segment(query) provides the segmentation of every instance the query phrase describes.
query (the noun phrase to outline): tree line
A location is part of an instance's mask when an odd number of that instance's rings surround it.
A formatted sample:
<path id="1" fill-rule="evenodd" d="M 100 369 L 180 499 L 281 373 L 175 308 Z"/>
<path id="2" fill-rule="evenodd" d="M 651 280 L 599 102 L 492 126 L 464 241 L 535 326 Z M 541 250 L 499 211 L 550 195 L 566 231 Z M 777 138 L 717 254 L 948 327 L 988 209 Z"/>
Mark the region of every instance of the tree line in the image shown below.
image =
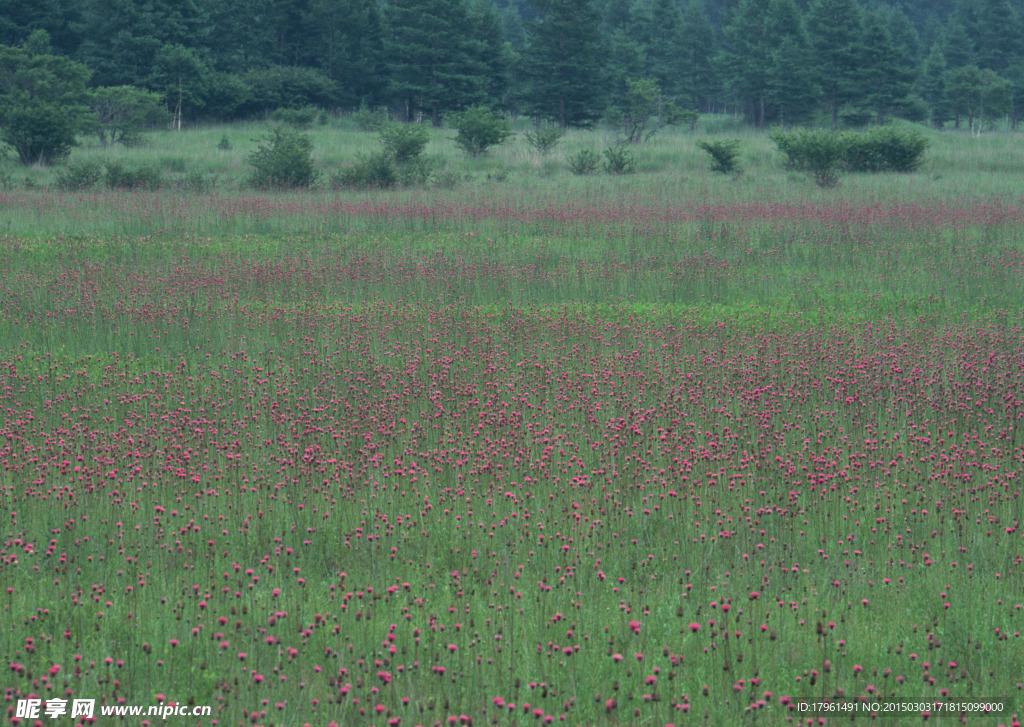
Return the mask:
<path id="1" fill-rule="evenodd" d="M 7 0 L 0 16 L 0 125 L 7 131 L 36 106 L 92 107 L 93 115 L 109 119 L 99 130 L 117 135 L 109 117 L 124 113 L 126 93 L 137 113 L 141 103 L 156 100 L 173 123 L 261 117 L 276 110 L 309 107 L 337 110 L 386 107 L 395 117 L 441 123 L 446 114 L 480 106 L 582 128 L 608 118 L 628 124 L 638 105 L 671 122 L 688 113 L 733 112 L 759 127 L 813 123 L 841 127 L 885 121 L 892 117 L 977 128 L 987 120 L 1008 119 L 1015 125 L 1024 107 L 1024 36 L 1022 0 L 508 0 L 82 0 Z"/>

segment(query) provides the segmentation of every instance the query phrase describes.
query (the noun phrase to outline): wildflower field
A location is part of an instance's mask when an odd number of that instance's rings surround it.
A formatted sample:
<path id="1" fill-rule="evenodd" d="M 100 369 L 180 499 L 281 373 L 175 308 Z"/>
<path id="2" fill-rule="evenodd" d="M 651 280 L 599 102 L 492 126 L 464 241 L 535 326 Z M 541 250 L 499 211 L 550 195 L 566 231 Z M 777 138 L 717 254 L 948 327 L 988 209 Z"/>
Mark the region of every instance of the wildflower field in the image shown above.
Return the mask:
<path id="1" fill-rule="evenodd" d="M 826 192 L 782 177 L 778 189 L 740 180 L 725 199 L 617 179 L 519 193 L 514 184 L 415 193 L 343 194 L 4 193 L 0 205 L 10 227 L 0 241 L 0 644 L 5 723 L 35 724 L 15 715 L 18 699 L 94 698 L 105 703 L 212 705 L 203 725 L 541 725 L 1018 724 L 1024 705 L 1024 474 L 1024 199 L 876 192 L 854 179 Z M 936 704 L 909 712 L 809 711 L 800 704 L 855 701 Z M 941 706 L 998 700 L 1001 712 Z"/>

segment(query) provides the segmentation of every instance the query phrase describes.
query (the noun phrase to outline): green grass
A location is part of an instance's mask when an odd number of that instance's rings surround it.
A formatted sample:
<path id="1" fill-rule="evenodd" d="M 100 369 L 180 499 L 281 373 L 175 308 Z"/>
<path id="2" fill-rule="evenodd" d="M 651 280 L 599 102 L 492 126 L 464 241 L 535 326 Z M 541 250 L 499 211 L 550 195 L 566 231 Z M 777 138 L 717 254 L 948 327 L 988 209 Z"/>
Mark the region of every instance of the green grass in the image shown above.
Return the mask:
<path id="1" fill-rule="evenodd" d="M 542 166 L 519 139 L 483 159 L 465 160 L 439 130 L 426 151 L 470 179 L 454 190 L 257 195 L 241 188 L 245 154 L 260 125 L 159 133 L 143 149 L 78 148 L 74 158 L 117 158 L 181 174 L 197 168 L 219 177 L 216 195 L 6 191 L 0 243 L 0 497 L 6 519 L 0 550 L 0 644 L 9 699 L 52 693 L 146 705 L 165 698 L 213 706 L 220 725 L 442 725 L 464 713 L 477 725 L 592 724 L 774 725 L 807 720 L 778 701 L 875 694 L 886 699 L 1006 699 L 1002 714 L 966 717 L 967 724 L 1008 724 L 1021 713 L 1024 666 L 1019 487 L 1024 447 L 1019 431 L 1024 233 L 1016 215 L 1022 170 L 1011 165 L 1013 136 L 934 134 L 927 167 L 914 175 L 849 176 L 827 192 L 784 170 L 765 138 L 712 118 L 716 131 L 744 140 L 744 174 L 733 180 L 711 173 L 693 135 L 673 129 L 641 149 L 641 174 L 583 179 Z M 375 139 L 341 124 L 312 130 L 325 171 L 375 146 Z M 609 142 L 600 132 L 571 132 L 552 159 Z M 853 719 L 854 724 L 919 724 L 916 714 Z M 54 170 L 16 170 L 47 186 Z M 926 724 L 962 724 L 957 714 L 936 714 Z M 747 709 L 769 691 L 767 707 Z"/>

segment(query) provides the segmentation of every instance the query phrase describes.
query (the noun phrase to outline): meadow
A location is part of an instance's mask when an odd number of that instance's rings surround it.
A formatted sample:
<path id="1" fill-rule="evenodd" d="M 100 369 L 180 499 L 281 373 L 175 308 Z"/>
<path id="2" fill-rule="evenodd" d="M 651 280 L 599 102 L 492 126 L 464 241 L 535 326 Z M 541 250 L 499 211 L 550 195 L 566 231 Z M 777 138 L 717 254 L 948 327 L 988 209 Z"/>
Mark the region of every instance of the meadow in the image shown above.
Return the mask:
<path id="1" fill-rule="evenodd" d="M 932 133 L 927 164 L 913 175 L 846 175 L 837 189 L 823 190 L 782 166 L 768 139 L 717 120 L 696 134 L 667 130 L 641 149 L 639 174 L 575 178 L 561 166 L 566 152 L 606 141 L 600 132 L 573 132 L 553 159 L 537 159 L 518 140 L 482 159 L 462 160 L 439 131 L 427 150 L 460 179 L 453 187 L 369 192 L 258 193 L 244 188 L 244 148 L 259 129 L 238 127 L 160 133 L 142 149 L 79 148 L 77 158 L 118 158 L 162 164 L 174 175 L 198 168 L 219 180 L 209 192 L 54 192 L 52 169 L 24 169 L 0 199 L 0 497 L 0 644 L 5 722 L 36 724 L 15 715 L 19 698 L 94 698 L 104 703 L 212 705 L 213 718 L 170 722 L 227 725 L 639 725 L 918 724 L 1019 725 L 1024 703 L 1024 532 L 1021 528 L 1024 394 L 1024 171 L 1016 135 Z M 737 178 L 712 175 L 694 142 L 711 131 L 742 138 L 745 171 Z M 316 128 L 317 157 L 326 170 L 373 146 L 373 136 L 344 128 Z M 918 704 L 907 713 L 866 708 L 895 700 Z M 806 711 L 827 700 L 843 710 Z"/>

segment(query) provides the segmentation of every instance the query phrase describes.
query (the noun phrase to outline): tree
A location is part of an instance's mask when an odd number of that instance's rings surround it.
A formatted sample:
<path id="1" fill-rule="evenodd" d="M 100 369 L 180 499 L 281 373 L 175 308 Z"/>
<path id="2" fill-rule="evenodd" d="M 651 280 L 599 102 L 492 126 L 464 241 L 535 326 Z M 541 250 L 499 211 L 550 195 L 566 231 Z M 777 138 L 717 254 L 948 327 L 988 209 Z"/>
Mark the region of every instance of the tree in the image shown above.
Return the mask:
<path id="1" fill-rule="evenodd" d="M 13 148 L 22 164 L 58 162 L 64 159 L 76 142 L 76 132 L 82 129 L 88 115 L 86 84 L 90 74 L 84 65 L 68 58 L 46 54 L 33 54 L 22 48 L 0 45 L 0 139 Z"/>
<path id="2" fill-rule="evenodd" d="M 948 67 L 955 68 L 969 65 L 973 63 L 975 58 L 974 43 L 965 26 L 955 18 L 951 18 L 943 30 L 941 49 Z"/>
<path id="3" fill-rule="evenodd" d="M 329 78 L 339 85 L 339 100 L 342 105 L 353 108 L 364 102 L 371 107 L 384 103 L 387 95 L 386 55 L 382 13 L 379 0 L 311 0 L 310 12 L 312 20 L 305 42 L 318 50 L 312 63 Z"/>
<path id="4" fill-rule="evenodd" d="M 948 71 L 945 77 L 946 93 L 955 112 L 967 116 L 971 133 L 980 134 L 985 117 L 997 117 L 1010 111 L 1012 107 L 1012 85 L 1010 81 L 1001 77 L 990 69 L 980 69 L 972 64 Z"/>
<path id="5" fill-rule="evenodd" d="M 681 22 L 681 34 L 686 41 L 677 51 L 680 57 L 682 69 L 680 73 L 680 95 L 687 106 L 692 109 L 710 111 L 712 107 L 712 100 L 717 88 L 717 80 L 713 63 L 715 52 L 714 30 L 705 10 L 703 0 L 689 0 L 683 11 Z"/>
<path id="6" fill-rule="evenodd" d="M 1021 58 L 1022 47 L 1020 18 L 1009 0 L 978 0 L 974 33 L 977 49 L 975 61 L 980 68 L 993 70 L 1002 73 Z"/>
<path id="7" fill-rule="evenodd" d="M 184 116 L 188 113 L 195 115 L 203 109 L 208 92 L 209 70 L 196 51 L 179 44 L 164 46 L 156 55 L 148 85 L 163 98 L 172 116 L 172 126 L 180 131 Z"/>
<path id="8" fill-rule="evenodd" d="M 687 61 L 685 54 L 679 52 L 690 40 L 683 35 L 683 16 L 675 0 L 654 0 L 649 17 L 651 25 L 645 34 L 647 38 L 645 46 L 648 77 L 656 81 L 661 90 L 668 98 L 673 99 L 686 95 L 685 65 Z M 691 98 L 686 98 L 687 104 L 691 104 Z"/>
<path id="9" fill-rule="evenodd" d="M 918 91 L 929 105 L 931 124 L 940 129 L 946 121 L 950 120 L 953 116 L 945 91 L 945 76 L 947 69 L 946 61 L 940 42 L 935 42 L 924 61 L 921 68 L 921 73 L 918 83 Z"/>
<path id="10" fill-rule="evenodd" d="M 884 124 L 891 109 L 910 92 L 912 71 L 898 64 L 898 54 L 888 30 L 880 17 L 875 13 L 867 13 L 864 22 L 864 33 L 861 48 L 861 60 L 859 66 L 863 87 L 862 96 L 865 104 L 874 110 L 877 125 Z"/>
<path id="11" fill-rule="evenodd" d="M 794 0 L 770 0 L 766 18 L 765 35 L 772 40 L 773 46 L 769 51 L 767 96 L 770 107 L 768 116 L 783 126 L 807 120 L 811 117 L 820 97 L 813 70 L 810 64 L 810 51 L 800 12 Z"/>
<path id="12" fill-rule="evenodd" d="M 680 114 L 678 107 L 664 102 L 658 83 L 655 79 L 627 79 L 626 84 L 627 88 L 624 105 L 620 110 L 624 141 L 634 143 L 647 141 L 664 126 L 673 125 L 678 122 Z"/>
<path id="13" fill-rule="evenodd" d="M 560 127 L 576 126 L 589 127 L 602 116 L 604 104 L 602 63 L 605 57 L 605 49 L 600 32 L 600 16 L 592 0 L 543 0 L 539 6 L 544 18 L 532 23 L 528 37 L 528 45 L 523 57 L 523 72 L 526 87 L 525 99 L 528 112 L 536 116 L 556 120 Z"/>
<path id="14" fill-rule="evenodd" d="M 845 104 L 860 101 L 859 64 L 861 58 L 860 41 L 862 33 L 859 7 L 854 0 L 813 0 L 807 13 L 807 27 L 812 53 L 812 66 L 818 70 L 817 81 L 820 86 L 832 120 L 832 129 L 838 128 L 840 108 Z"/>
<path id="15" fill-rule="evenodd" d="M 719 58 L 720 69 L 727 88 L 741 104 L 748 119 L 763 128 L 765 122 L 768 101 L 769 79 L 768 74 L 771 49 L 765 28 L 767 16 L 767 5 L 760 0 L 741 0 L 723 32 L 723 44 Z"/>
<path id="16" fill-rule="evenodd" d="M 406 119 L 413 120 L 420 111 L 426 112 L 435 126 L 440 125 L 443 112 L 461 109 L 484 100 L 485 81 L 477 64 L 479 56 L 473 45 L 473 38 L 466 32 L 469 27 L 469 14 L 464 0 L 396 0 L 388 5 L 388 18 L 390 29 L 388 52 L 392 90 L 396 98 L 405 108 Z"/>
<path id="17" fill-rule="evenodd" d="M 93 122 L 95 130 L 103 146 L 119 143 L 125 144 L 135 142 L 142 129 L 162 119 L 165 115 L 161 107 L 161 96 L 157 93 L 130 86 L 118 86 L 116 87 L 100 87 L 91 92 L 89 99 L 89 107 L 95 115 Z"/>
<path id="18" fill-rule="evenodd" d="M 477 69 L 482 78 L 483 96 L 487 103 L 493 106 L 501 106 L 507 101 L 510 85 L 510 69 L 514 52 L 513 47 L 505 42 L 501 18 L 494 4 L 488 0 L 475 0 L 469 7 L 469 18 L 473 43 L 471 48 L 476 57 Z"/>

